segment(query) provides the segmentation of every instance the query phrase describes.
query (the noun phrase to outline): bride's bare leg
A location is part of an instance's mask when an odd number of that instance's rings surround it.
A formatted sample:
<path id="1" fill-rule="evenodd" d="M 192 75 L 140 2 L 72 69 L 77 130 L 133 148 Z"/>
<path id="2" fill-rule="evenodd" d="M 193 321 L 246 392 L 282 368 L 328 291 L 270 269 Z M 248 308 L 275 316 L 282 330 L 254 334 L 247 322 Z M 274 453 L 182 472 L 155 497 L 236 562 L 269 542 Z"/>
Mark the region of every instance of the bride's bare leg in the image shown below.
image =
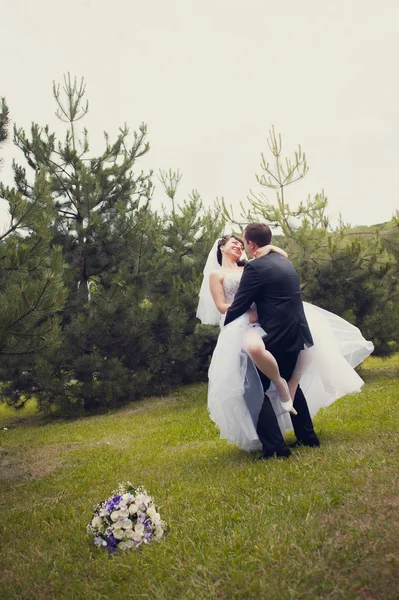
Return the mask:
<path id="1" fill-rule="evenodd" d="M 296 414 L 296 412 L 292 405 L 292 398 L 290 394 L 288 385 L 285 379 L 281 377 L 277 362 L 273 355 L 265 348 L 263 341 L 258 335 L 250 331 L 245 334 L 244 345 L 254 363 L 263 374 L 274 383 L 279 393 L 281 402 L 285 410 L 294 414 Z"/>

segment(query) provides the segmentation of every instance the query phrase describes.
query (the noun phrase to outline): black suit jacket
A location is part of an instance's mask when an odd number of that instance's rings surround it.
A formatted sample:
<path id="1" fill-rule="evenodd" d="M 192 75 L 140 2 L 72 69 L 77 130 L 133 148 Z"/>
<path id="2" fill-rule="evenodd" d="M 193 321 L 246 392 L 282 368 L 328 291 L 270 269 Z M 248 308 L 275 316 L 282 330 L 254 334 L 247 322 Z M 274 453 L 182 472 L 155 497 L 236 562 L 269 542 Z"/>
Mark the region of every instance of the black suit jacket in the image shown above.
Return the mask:
<path id="1" fill-rule="evenodd" d="M 305 345 L 309 347 L 313 345 L 313 339 L 305 315 L 300 290 L 299 278 L 293 265 L 288 259 L 279 254 L 271 252 L 267 256 L 252 260 L 245 265 L 239 288 L 232 304 L 226 314 L 225 325 L 236 319 L 247 311 L 254 301 L 256 304 L 259 323 L 266 332 L 266 347 L 275 354 L 290 352 L 299 352 Z"/>

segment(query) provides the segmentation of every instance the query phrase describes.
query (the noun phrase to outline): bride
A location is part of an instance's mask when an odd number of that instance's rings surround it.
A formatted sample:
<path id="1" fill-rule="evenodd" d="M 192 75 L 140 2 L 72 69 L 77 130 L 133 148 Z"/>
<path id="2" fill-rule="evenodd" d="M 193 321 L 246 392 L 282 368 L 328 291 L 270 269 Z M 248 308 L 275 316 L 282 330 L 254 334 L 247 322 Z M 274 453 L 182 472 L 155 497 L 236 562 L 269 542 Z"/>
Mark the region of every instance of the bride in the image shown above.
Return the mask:
<path id="1" fill-rule="evenodd" d="M 281 378 L 275 358 L 265 349 L 262 339 L 265 333 L 256 321 L 255 307 L 223 328 L 225 315 L 238 289 L 245 261 L 243 241 L 235 235 L 228 235 L 216 241 L 207 259 L 199 297 L 197 316 L 203 324 L 219 324 L 221 329 L 209 369 L 208 407 L 211 418 L 219 428 L 221 437 L 248 451 L 262 449 L 256 430 L 258 416 L 263 402 L 264 392 L 255 363 L 272 382 L 267 393 L 277 417 L 283 435 L 293 428 L 288 412 L 295 414 L 291 400 L 299 383 L 307 399 L 312 418 L 322 406 L 327 406 L 344 395 L 360 391 L 363 382 L 353 368 L 373 352 L 373 344 L 365 340 L 357 328 L 338 316 L 305 302 L 304 307 L 315 345 L 299 357 L 295 371 L 290 381 L 286 382 Z M 257 258 L 271 251 L 285 253 L 279 248 L 268 246 L 258 250 Z"/>

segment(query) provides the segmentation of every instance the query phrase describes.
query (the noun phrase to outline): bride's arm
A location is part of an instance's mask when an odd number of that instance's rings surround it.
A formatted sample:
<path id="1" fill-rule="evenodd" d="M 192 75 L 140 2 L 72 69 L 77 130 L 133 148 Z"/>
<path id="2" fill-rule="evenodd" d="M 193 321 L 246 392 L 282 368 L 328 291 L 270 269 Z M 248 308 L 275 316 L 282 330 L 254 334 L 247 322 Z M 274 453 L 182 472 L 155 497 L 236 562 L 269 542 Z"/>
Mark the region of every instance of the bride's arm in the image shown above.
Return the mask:
<path id="1" fill-rule="evenodd" d="M 274 252 L 282 255 L 287 258 L 288 254 L 282 249 L 276 246 L 270 244 L 270 245 L 265 246 L 257 249 L 254 254 L 254 258 L 257 258 L 268 255 L 270 252 Z"/>
<path id="2" fill-rule="evenodd" d="M 219 271 L 212 271 L 210 274 L 210 290 L 214 301 L 217 308 L 221 314 L 225 314 L 230 306 L 227 302 L 225 297 L 223 285 L 223 277 Z M 253 308 L 249 308 L 250 323 L 255 323 L 258 321 L 258 317 L 257 312 Z"/>
<path id="3" fill-rule="evenodd" d="M 211 293 L 216 306 L 218 310 L 221 314 L 225 314 L 230 306 L 230 305 L 226 300 L 223 287 L 223 277 L 220 271 L 211 271 L 209 278 L 209 284 Z"/>

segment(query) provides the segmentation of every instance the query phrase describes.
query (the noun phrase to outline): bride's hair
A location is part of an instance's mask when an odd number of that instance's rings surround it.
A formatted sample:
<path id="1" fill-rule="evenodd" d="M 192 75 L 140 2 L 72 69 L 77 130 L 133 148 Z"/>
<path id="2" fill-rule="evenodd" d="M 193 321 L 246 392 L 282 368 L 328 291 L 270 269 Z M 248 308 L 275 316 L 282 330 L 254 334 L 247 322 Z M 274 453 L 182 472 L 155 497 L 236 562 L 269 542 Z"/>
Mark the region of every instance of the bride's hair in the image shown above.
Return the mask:
<path id="1" fill-rule="evenodd" d="M 232 234 L 230 235 L 226 235 L 221 238 L 218 242 L 217 247 L 217 260 L 220 266 L 221 264 L 222 266 L 222 253 L 221 249 L 227 242 L 230 238 L 234 238 L 235 239 L 241 243 L 244 250 L 244 243 L 242 239 L 236 235 Z M 245 260 L 240 259 L 236 262 L 238 266 L 243 266 L 245 265 L 247 261 Z"/>

